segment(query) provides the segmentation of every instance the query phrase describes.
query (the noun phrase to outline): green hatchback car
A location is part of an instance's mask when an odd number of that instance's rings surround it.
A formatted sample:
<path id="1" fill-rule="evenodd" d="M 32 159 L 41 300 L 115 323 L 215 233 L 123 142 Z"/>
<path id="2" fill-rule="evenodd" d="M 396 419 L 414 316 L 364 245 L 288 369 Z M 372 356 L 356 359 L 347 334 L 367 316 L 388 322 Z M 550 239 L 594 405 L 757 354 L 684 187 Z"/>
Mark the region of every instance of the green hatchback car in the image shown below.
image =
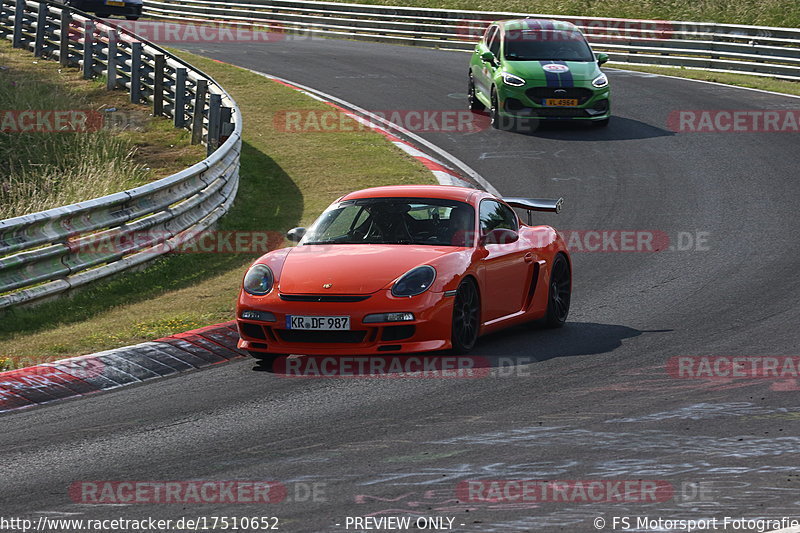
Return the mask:
<path id="1" fill-rule="evenodd" d="M 581 31 L 569 22 L 540 19 L 517 19 L 494 22 L 490 25 L 472 55 L 469 69 L 468 92 L 469 107 L 473 111 L 482 111 L 488 108 L 493 128 L 504 128 L 520 119 L 573 120 L 589 121 L 598 126 L 607 126 L 610 118 L 609 81 L 599 67 L 608 60 L 607 54 L 600 53 L 596 57 Z"/>

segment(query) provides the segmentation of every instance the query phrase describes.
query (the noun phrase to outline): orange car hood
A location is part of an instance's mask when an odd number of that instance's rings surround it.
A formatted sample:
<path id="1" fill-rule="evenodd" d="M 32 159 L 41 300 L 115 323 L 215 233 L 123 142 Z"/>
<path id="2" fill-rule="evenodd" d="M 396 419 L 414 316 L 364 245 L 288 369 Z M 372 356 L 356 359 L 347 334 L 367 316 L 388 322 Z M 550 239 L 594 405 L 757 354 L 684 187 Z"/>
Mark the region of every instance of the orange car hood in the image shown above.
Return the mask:
<path id="1" fill-rule="evenodd" d="M 282 267 L 278 283 L 280 292 L 287 294 L 362 294 L 373 293 L 381 289 L 413 267 L 429 262 L 440 256 L 462 249 L 455 247 L 421 246 L 409 245 L 384 245 L 366 244 L 364 245 L 308 245 L 295 247 L 287 255 Z M 330 283 L 330 288 L 322 287 Z"/>

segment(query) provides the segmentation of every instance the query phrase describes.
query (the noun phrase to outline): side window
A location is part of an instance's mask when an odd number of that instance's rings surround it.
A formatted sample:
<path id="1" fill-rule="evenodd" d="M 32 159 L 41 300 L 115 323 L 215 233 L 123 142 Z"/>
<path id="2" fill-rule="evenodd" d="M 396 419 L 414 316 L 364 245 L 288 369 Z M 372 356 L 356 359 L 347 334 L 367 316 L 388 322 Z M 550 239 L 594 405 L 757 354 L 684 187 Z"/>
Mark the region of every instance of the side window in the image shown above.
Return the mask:
<path id="1" fill-rule="evenodd" d="M 490 231 L 499 228 L 508 229 L 518 231 L 518 223 L 516 215 L 511 208 L 494 200 L 482 200 L 480 207 L 480 217 L 481 233 L 484 235 Z"/>
<path id="2" fill-rule="evenodd" d="M 499 58 L 500 54 L 500 45 L 501 43 L 500 38 L 500 34 L 499 30 L 495 31 L 488 45 L 489 50 L 494 54 L 494 56 Z"/>
<path id="3" fill-rule="evenodd" d="M 497 31 L 497 26 L 489 26 L 486 31 L 483 37 L 483 41 L 487 46 L 488 48 L 488 44 L 495 35 Z"/>

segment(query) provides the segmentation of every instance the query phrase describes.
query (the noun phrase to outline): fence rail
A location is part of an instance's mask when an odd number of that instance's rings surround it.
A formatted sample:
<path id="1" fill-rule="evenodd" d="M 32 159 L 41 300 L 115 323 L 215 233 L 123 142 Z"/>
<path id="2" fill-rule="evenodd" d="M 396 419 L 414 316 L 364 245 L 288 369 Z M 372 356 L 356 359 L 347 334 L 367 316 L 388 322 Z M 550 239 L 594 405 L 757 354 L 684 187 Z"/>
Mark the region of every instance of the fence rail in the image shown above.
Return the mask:
<path id="1" fill-rule="evenodd" d="M 227 23 L 295 34 L 328 36 L 471 51 L 490 21 L 529 16 L 571 21 L 581 29 L 596 50 L 608 53 L 612 61 L 624 64 L 678 66 L 724 72 L 732 72 L 800 81 L 800 29 L 709 23 L 539 15 L 505 12 L 484 12 L 354 4 L 305 0 L 239 0 L 235 1 L 185 0 L 144 0 L 144 12 L 148 17 L 183 24 Z"/>
<path id="2" fill-rule="evenodd" d="M 175 126 L 191 129 L 193 143 L 205 143 L 209 157 L 183 171 L 143 186 L 84 202 L 0 221 L 0 309 L 56 294 L 151 260 L 169 251 L 195 233 L 211 227 L 230 207 L 237 193 L 242 127 L 241 114 L 235 102 L 219 84 L 198 69 L 126 29 L 52 1 L 0 0 L 0 37 L 11 40 L 15 47 L 31 50 L 36 56 L 56 59 L 64 66 L 78 66 L 86 78 L 106 76 L 108 89 L 127 89 L 133 103 L 152 103 L 154 116 L 172 117 Z"/>

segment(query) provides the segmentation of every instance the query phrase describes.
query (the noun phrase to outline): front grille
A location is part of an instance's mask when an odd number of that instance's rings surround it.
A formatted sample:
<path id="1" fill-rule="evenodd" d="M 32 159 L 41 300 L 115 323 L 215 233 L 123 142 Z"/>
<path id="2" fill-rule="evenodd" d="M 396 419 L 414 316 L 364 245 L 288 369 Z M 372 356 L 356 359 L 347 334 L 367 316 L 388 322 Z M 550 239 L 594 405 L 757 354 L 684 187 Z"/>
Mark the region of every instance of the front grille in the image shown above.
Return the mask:
<path id="1" fill-rule="evenodd" d="M 370 298 L 370 295 L 298 295 L 280 294 L 281 300 L 295 302 L 336 302 L 340 303 L 355 302 L 360 302 Z"/>
<path id="2" fill-rule="evenodd" d="M 367 331 L 360 330 L 342 331 L 310 330 L 290 330 L 276 329 L 275 331 L 282 341 L 292 343 L 362 343 Z"/>
<path id="3" fill-rule="evenodd" d="M 577 99 L 580 106 L 585 103 L 595 94 L 590 89 L 577 87 L 535 87 L 527 90 L 526 95 L 534 102 L 542 106 L 545 99 Z M 565 91 L 565 93 L 556 94 L 556 91 Z"/>

